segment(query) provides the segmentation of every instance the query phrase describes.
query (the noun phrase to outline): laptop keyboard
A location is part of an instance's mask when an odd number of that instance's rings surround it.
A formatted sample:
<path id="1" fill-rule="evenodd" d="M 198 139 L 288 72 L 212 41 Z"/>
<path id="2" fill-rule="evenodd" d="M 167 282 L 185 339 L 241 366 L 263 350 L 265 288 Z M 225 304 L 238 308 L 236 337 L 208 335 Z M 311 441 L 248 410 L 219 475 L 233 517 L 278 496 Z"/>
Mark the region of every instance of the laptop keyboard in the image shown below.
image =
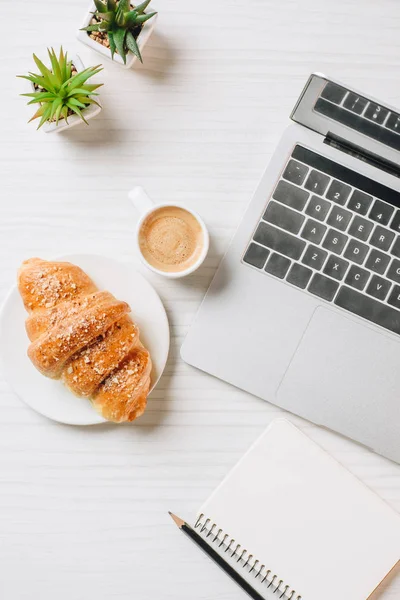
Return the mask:
<path id="1" fill-rule="evenodd" d="M 243 261 L 252 267 L 287 282 L 296 287 L 400 335 L 400 209 L 400 193 L 297 144 L 287 163 L 246 250 Z"/>

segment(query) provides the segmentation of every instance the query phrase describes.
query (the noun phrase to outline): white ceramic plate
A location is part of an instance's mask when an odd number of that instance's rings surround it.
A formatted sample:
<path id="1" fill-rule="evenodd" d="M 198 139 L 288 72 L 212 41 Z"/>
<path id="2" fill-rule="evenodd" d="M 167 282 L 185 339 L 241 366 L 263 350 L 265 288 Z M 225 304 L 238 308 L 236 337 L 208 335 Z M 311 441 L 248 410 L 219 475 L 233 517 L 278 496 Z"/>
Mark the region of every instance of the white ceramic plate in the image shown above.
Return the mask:
<path id="1" fill-rule="evenodd" d="M 27 350 L 29 342 L 25 329 L 25 320 L 27 315 L 17 288 L 13 287 L 3 305 L 0 315 L 0 358 L 3 374 L 17 395 L 34 410 L 51 419 L 62 423 L 74 425 L 89 425 L 101 423 L 105 421 L 92 406 L 89 400 L 77 397 L 67 390 L 61 381 L 48 379 L 38 372 L 27 357 Z M 151 353 L 153 365 L 151 391 L 157 383 L 164 369 L 167 360 L 170 342 L 168 320 L 160 298 L 149 282 L 130 265 L 126 265 L 110 258 L 93 255 L 67 255 L 56 259 L 71 262 L 81 267 L 93 280 L 99 289 L 107 290 L 114 294 L 117 298 L 128 302 L 132 310 L 132 317 L 139 326 L 141 333 L 141 340 Z"/>

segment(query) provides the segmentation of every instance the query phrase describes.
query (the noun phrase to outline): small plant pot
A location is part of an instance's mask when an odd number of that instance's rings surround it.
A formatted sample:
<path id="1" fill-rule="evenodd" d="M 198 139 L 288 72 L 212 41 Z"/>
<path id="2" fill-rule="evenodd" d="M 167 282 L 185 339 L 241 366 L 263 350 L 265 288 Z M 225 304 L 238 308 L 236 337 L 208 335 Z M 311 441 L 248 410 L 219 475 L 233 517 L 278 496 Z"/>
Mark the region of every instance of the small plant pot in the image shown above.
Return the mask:
<path id="1" fill-rule="evenodd" d="M 63 118 L 59 120 L 58 124 L 55 122 L 45 122 L 41 128 L 47 133 L 60 132 L 80 124 L 84 124 L 82 120 L 78 115 L 75 114 L 68 117 L 68 122 Z M 101 110 L 101 106 L 97 106 L 96 104 L 91 104 L 81 112 L 87 121 L 96 116 Z M 70 59 L 78 73 L 84 70 L 84 65 L 78 55 L 71 55 Z M 32 90 L 36 92 L 34 85 L 30 84 Z M 100 103 L 96 95 L 96 101 Z"/>
<path id="2" fill-rule="evenodd" d="M 77 34 L 78 40 L 113 62 L 116 63 L 125 68 L 131 68 L 138 59 L 136 55 L 129 51 L 126 58 L 126 63 L 125 65 L 122 58 L 116 51 L 114 54 L 114 58 L 112 59 L 110 49 L 104 46 L 99 42 L 95 41 L 86 31 L 79 30 Z M 141 54 L 153 31 L 158 14 L 157 14 L 144 23 L 139 35 L 136 40 Z M 90 23 L 96 8 L 92 1 L 87 12 L 81 26 L 82 28 L 87 27 Z"/>

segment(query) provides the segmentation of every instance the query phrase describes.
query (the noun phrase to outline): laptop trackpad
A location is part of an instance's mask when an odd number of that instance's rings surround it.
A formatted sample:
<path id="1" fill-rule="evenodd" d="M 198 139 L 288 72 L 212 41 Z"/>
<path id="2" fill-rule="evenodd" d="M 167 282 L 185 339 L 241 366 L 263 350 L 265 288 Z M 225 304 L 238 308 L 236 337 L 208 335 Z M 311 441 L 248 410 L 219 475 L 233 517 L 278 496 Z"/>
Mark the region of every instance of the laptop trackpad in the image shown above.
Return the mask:
<path id="1" fill-rule="evenodd" d="M 319 307 L 315 312 L 303 336 L 277 392 L 277 404 L 312 421 L 335 430 L 372 448 L 400 463 L 400 342 L 371 328 L 323 307 Z"/>

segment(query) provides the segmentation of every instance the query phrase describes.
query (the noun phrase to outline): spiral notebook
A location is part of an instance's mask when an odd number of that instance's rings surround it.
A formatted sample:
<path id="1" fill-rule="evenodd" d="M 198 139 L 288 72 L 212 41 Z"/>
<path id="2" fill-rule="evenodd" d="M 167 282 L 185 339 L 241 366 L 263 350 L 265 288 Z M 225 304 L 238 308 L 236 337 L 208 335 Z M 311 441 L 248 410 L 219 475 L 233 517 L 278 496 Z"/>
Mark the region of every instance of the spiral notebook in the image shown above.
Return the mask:
<path id="1" fill-rule="evenodd" d="M 266 599 L 274 591 L 277 598 L 296 600 L 366 600 L 400 560 L 400 516 L 322 449 L 288 421 L 279 419 L 274 421 L 217 488 L 200 510 L 195 527 L 220 552 L 234 562 L 237 569 L 254 579 L 255 584 L 264 586 Z"/>

